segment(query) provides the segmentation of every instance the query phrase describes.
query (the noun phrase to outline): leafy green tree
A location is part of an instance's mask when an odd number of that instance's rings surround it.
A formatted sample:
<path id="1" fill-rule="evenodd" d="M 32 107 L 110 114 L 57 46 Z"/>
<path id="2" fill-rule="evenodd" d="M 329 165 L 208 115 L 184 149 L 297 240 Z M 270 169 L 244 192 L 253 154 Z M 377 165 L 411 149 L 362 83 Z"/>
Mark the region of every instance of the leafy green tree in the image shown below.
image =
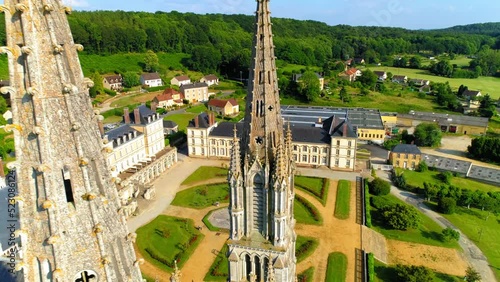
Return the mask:
<path id="1" fill-rule="evenodd" d="M 447 214 L 451 214 L 455 213 L 456 209 L 456 200 L 453 198 L 449 197 L 445 197 L 441 199 L 440 199 L 438 203 L 438 210 L 442 213 Z"/>
<path id="2" fill-rule="evenodd" d="M 470 209 L 470 205 L 474 202 L 473 193 L 470 189 L 463 188 L 462 191 L 460 198 L 458 199 L 458 203 L 459 205 L 467 207 L 469 209 Z"/>
<path id="3" fill-rule="evenodd" d="M 0 114 L 0 126 L 8 124 L 7 123 L 7 122 L 3 116 L 3 115 Z"/>
<path id="4" fill-rule="evenodd" d="M 431 147 L 435 147 L 441 144 L 442 133 L 440 129 L 437 124 L 433 123 L 422 123 L 417 125 L 414 132 L 415 142 L 417 146 Z"/>
<path id="5" fill-rule="evenodd" d="M 494 102 L 489 95 L 490 94 L 486 94 L 481 100 L 479 110 L 479 112 L 482 117 L 486 117 L 490 118 L 495 115 L 496 111 L 496 107 Z"/>
<path id="6" fill-rule="evenodd" d="M 155 52 L 151 50 L 148 50 L 144 58 L 144 71 L 147 72 L 157 72 L 159 69 L 159 61 L 157 56 Z"/>
<path id="7" fill-rule="evenodd" d="M 460 238 L 460 232 L 448 227 L 448 228 L 443 229 L 441 233 L 441 237 L 444 242 L 458 241 Z"/>
<path id="8" fill-rule="evenodd" d="M 439 192 L 439 187 L 431 183 L 426 182 L 425 181 L 423 185 L 424 187 L 424 194 L 427 200 L 429 201 L 433 199 L 434 198 L 436 198 Z"/>
<path id="9" fill-rule="evenodd" d="M 480 273 L 476 270 L 470 266 L 466 269 L 465 281 L 470 282 L 478 282 L 482 280 Z"/>
<path id="10" fill-rule="evenodd" d="M 470 146 L 468 146 L 468 150 L 469 156 L 475 159 L 492 162 L 499 163 L 500 161 L 500 138 L 485 136 L 481 136 L 473 139 Z"/>
<path id="11" fill-rule="evenodd" d="M 140 85 L 140 79 L 138 74 L 134 72 L 127 72 L 123 74 L 123 83 L 124 87 L 130 88 L 135 86 Z"/>
<path id="12" fill-rule="evenodd" d="M 386 195 L 390 193 L 390 191 L 391 187 L 389 182 L 383 180 L 383 179 L 377 177 L 369 183 L 369 187 L 370 191 L 371 194 L 379 196 L 380 195 Z"/>
<path id="13" fill-rule="evenodd" d="M 312 71 L 306 71 L 300 78 L 300 80 L 298 84 L 299 88 L 299 91 L 302 97 L 303 97 L 308 101 L 312 101 L 319 97 L 321 91 L 320 87 L 320 83 L 319 79 L 316 74 Z"/>
<path id="14" fill-rule="evenodd" d="M 429 69 L 431 73 L 438 75 L 438 76 L 451 77 L 453 73 L 453 67 L 449 61 L 447 60 L 442 60 L 437 63 L 438 64 L 435 63 L 431 64 L 430 69 Z"/>
<path id="15" fill-rule="evenodd" d="M 361 77 L 359 77 L 358 76 L 357 81 L 361 82 L 361 84 L 370 89 L 374 89 L 375 86 L 378 80 L 378 78 L 376 74 L 372 71 L 368 69 L 364 71 L 363 70 Z"/>
<path id="16" fill-rule="evenodd" d="M 432 270 L 423 266 L 405 265 L 398 264 L 396 267 L 396 271 L 398 280 L 396 281 L 407 282 L 434 282 L 434 274 Z"/>
<path id="17" fill-rule="evenodd" d="M 426 162 L 424 161 L 426 160 L 421 160 L 418 165 L 417 167 L 417 171 L 420 172 L 424 172 L 428 171 L 428 166 Z"/>
<path id="18" fill-rule="evenodd" d="M 6 112 L 7 110 L 7 103 L 5 99 L 0 94 L 0 114 L 2 114 Z"/>
<path id="19" fill-rule="evenodd" d="M 394 205 L 390 205 L 382 208 L 382 216 L 385 222 L 391 227 L 397 230 L 406 230 L 412 228 L 417 228 L 419 225 L 421 220 L 418 211 L 414 207 L 404 204 L 396 204 Z"/>
<path id="20" fill-rule="evenodd" d="M 340 91 L 339 96 L 343 103 L 346 102 L 344 103 L 348 103 L 350 102 L 352 98 L 351 97 L 347 91 L 345 87 L 342 87 Z"/>
<path id="21" fill-rule="evenodd" d="M 422 65 L 422 61 L 420 57 L 418 56 L 414 56 L 410 58 L 409 63 L 409 67 L 412 68 L 416 69 L 420 69 Z"/>
<path id="22" fill-rule="evenodd" d="M 105 93 L 104 92 L 103 81 L 103 77 L 96 71 L 90 75 L 90 79 L 93 81 L 94 85 L 94 86 L 89 89 L 89 93 L 90 97 L 95 98 L 97 95 Z"/>
<path id="23" fill-rule="evenodd" d="M 451 172 L 447 171 L 442 171 L 444 172 L 440 172 L 437 177 L 444 183 L 449 185 L 453 177 L 453 174 Z"/>
<path id="24" fill-rule="evenodd" d="M 198 46 L 194 47 L 191 53 L 192 55 L 189 61 L 188 65 L 194 70 L 206 73 L 217 72 L 220 63 L 222 59 L 221 51 L 212 46 L 208 45 L 209 46 Z"/>

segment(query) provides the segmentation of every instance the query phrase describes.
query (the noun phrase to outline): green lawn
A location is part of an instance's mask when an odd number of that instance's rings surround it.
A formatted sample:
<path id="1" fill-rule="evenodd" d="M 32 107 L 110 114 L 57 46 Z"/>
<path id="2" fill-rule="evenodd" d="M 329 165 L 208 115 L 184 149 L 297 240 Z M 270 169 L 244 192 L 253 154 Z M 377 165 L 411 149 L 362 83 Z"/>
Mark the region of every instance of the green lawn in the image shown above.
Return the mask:
<path id="1" fill-rule="evenodd" d="M 180 184 L 183 185 L 191 185 L 198 182 L 211 179 L 214 178 L 223 178 L 227 177 L 228 171 L 228 169 L 219 167 L 215 167 L 201 166 Z"/>
<path id="2" fill-rule="evenodd" d="M 144 258 L 154 265 L 169 273 L 173 271 L 174 260 L 177 260 L 180 269 L 202 240 L 204 235 L 199 232 L 193 225 L 193 221 L 189 219 L 184 219 L 162 215 L 160 215 L 148 224 L 137 229 L 137 247 Z"/>
<path id="3" fill-rule="evenodd" d="M 339 219 L 349 219 L 350 207 L 351 182 L 346 180 L 341 180 L 338 182 L 337 193 L 334 216 L 338 218 Z"/>
<path id="4" fill-rule="evenodd" d="M 295 176 L 294 180 L 294 184 L 297 189 L 304 191 L 318 199 L 325 207 L 326 201 L 328 195 L 329 185 L 329 179 L 312 177 L 299 176 Z"/>
<path id="5" fill-rule="evenodd" d="M 413 186 L 417 186 L 423 188 L 423 182 L 436 183 L 442 183 L 436 176 L 440 173 L 436 171 L 416 172 L 418 171 L 405 170 L 404 175 L 407 183 Z M 500 191 L 498 187 L 496 186 L 477 181 L 471 179 L 458 176 L 451 179 L 451 185 L 462 188 L 473 190 L 478 190 L 486 192 L 495 191 Z"/>
<path id="6" fill-rule="evenodd" d="M 188 207 L 188 208 L 201 209 L 206 208 L 212 206 L 215 202 L 224 203 L 229 202 L 229 188 L 227 183 L 221 183 L 219 184 L 215 184 L 198 186 L 178 192 L 175 197 L 171 204 L 175 206 Z"/>
<path id="7" fill-rule="evenodd" d="M 394 265 L 387 265 L 375 259 L 375 277 L 374 282 L 398 282 L 396 270 Z M 446 274 L 435 272 L 434 282 L 455 282 L 464 281 L 457 277 Z"/>
<path id="8" fill-rule="evenodd" d="M 190 113 L 199 114 L 207 111 L 208 110 L 206 106 L 203 104 L 199 104 L 197 105 L 191 106 L 186 109 L 186 112 Z"/>
<path id="9" fill-rule="evenodd" d="M 473 241 L 484 253 L 488 259 L 490 265 L 495 273 L 497 280 L 500 280 L 500 215 L 496 215 L 490 214 L 488 218 L 488 212 L 473 208 L 469 209 L 458 207 L 456 213 L 451 215 L 442 215 L 451 222 Z"/>
<path id="10" fill-rule="evenodd" d="M 323 220 L 318 210 L 309 202 L 305 199 L 295 194 L 294 205 L 294 216 L 297 222 L 298 223 L 316 225 L 322 225 Z"/>
<path id="11" fill-rule="evenodd" d="M 209 271 L 206 275 L 204 279 L 204 281 L 227 281 L 227 278 L 229 274 L 228 264 L 228 260 L 226 256 L 226 254 L 228 251 L 228 247 L 225 243 L 222 248 L 217 254 L 212 265 L 211 266 Z"/>
<path id="12" fill-rule="evenodd" d="M 314 272 L 315 268 L 313 267 L 311 267 L 302 272 L 303 273 L 298 274 L 297 279 L 298 282 L 313 282 Z"/>
<path id="13" fill-rule="evenodd" d="M 458 56 L 454 59 L 449 61 L 452 65 L 456 64 L 457 66 L 462 67 L 469 66 L 472 59 L 468 58 L 465 56 Z"/>
<path id="14" fill-rule="evenodd" d="M 153 100 L 155 96 L 161 94 L 161 90 L 160 92 L 155 92 L 136 94 L 129 94 L 111 103 L 111 107 L 124 107 L 135 104 L 139 104 L 148 102 Z"/>
<path id="15" fill-rule="evenodd" d="M 296 245 L 295 250 L 296 248 L 296 253 L 297 263 L 298 263 L 309 257 L 315 251 L 319 244 L 318 240 L 315 238 L 300 236 L 300 234 L 297 238 Z"/>
<path id="16" fill-rule="evenodd" d="M 212 213 L 221 209 L 228 209 L 228 207 L 223 207 L 221 208 L 212 210 L 209 212 L 203 217 L 202 221 L 210 231 L 218 232 L 221 231 L 229 231 L 226 229 L 222 229 L 214 226 L 209 220 L 210 217 Z"/>
<path id="17" fill-rule="evenodd" d="M 336 253 L 331 253 L 328 257 L 328 259 L 326 277 L 325 281 L 330 282 L 345 282 L 346 280 L 347 262 L 347 258 L 345 254 L 338 252 L 334 252 Z"/>
<path id="18" fill-rule="evenodd" d="M 178 124 L 179 128 L 179 131 L 187 132 L 186 129 L 190 121 L 194 119 L 197 115 L 198 114 L 192 113 L 180 113 L 182 114 L 177 114 L 169 115 L 164 118 L 164 120 L 168 120 L 173 121 Z"/>
<path id="19" fill-rule="evenodd" d="M 371 70 L 374 71 L 383 71 L 390 72 L 394 75 L 407 75 L 410 79 L 415 78 L 430 80 L 430 81 L 443 83 L 449 81 L 450 85 L 454 90 L 458 89 L 460 85 L 466 85 L 469 89 L 474 90 L 478 90 L 485 94 L 489 94 L 492 98 L 496 99 L 500 98 L 500 78 L 492 77 L 482 77 L 475 79 L 454 78 L 450 78 L 435 76 L 425 70 L 413 69 L 402 68 L 388 67 L 372 67 Z"/>
<path id="20" fill-rule="evenodd" d="M 103 121 L 105 124 L 108 123 L 117 123 L 122 121 L 123 119 L 123 117 L 121 116 L 108 116 L 110 117 L 106 117 Z"/>
<path id="21" fill-rule="evenodd" d="M 418 229 L 410 229 L 405 231 L 393 229 L 387 226 L 385 222 L 381 217 L 378 211 L 375 207 L 371 206 L 372 228 L 384 235 L 386 238 L 390 239 L 416 243 L 451 248 L 459 248 L 458 242 L 443 242 L 440 235 L 443 228 L 442 228 L 435 222 L 423 214 L 419 211 L 421 222 Z M 377 199 L 384 202 L 388 205 L 400 203 L 399 204 L 409 205 L 390 194 L 385 196 L 377 196 L 369 195 L 373 199 Z"/>

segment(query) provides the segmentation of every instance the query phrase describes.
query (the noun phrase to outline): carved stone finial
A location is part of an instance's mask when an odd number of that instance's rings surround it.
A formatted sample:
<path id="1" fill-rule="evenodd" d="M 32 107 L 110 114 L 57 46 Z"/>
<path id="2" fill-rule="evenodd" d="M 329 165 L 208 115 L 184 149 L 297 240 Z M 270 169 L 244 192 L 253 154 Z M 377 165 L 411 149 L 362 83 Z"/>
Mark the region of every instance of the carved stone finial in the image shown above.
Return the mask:
<path id="1" fill-rule="evenodd" d="M 55 53 L 59 54 L 63 52 L 64 50 L 63 46 L 59 45 L 54 45 L 53 47 L 54 53 Z"/>
<path id="2" fill-rule="evenodd" d="M 97 234 L 97 233 L 101 233 L 103 231 L 103 227 L 102 224 L 99 223 L 94 227 L 93 232 Z"/>
<path id="3" fill-rule="evenodd" d="M 53 245 L 59 242 L 60 240 L 60 236 L 56 234 L 55 234 L 51 236 L 47 239 L 47 244 Z"/>
<path id="4" fill-rule="evenodd" d="M 14 53 L 12 49 L 9 47 L 5 46 L 1 46 L 0 49 L 0 54 L 12 54 Z"/>
<path id="5" fill-rule="evenodd" d="M 52 12 L 54 9 L 53 5 L 49 4 L 45 4 L 43 7 L 44 11 L 47 12 Z"/>
<path id="6" fill-rule="evenodd" d="M 54 204 L 50 199 L 49 201 L 48 199 L 44 201 L 42 205 L 43 209 L 47 210 L 53 207 L 54 205 Z"/>
<path id="7" fill-rule="evenodd" d="M 39 90 L 38 92 L 37 88 L 33 87 L 30 87 L 26 89 L 26 93 L 32 96 L 37 96 L 39 94 Z"/>
<path id="8" fill-rule="evenodd" d="M 80 129 L 81 129 L 81 124 L 78 122 L 76 122 L 72 124 L 72 130 L 76 131 Z"/>
<path id="9" fill-rule="evenodd" d="M 38 126 L 35 126 L 33 129 L 33 133 L 37 135 L 43 135 L 44 132 L 42 128 Z"/>
<path id="10" fill-rule="evenodd" d="M 89 163 L 89 159 L 84 157 L 82 158 L 81 158 L 79 162 L 80 166 L 87 166 Z"/>
<path id="11" fill-rule="evenodd" d="M 84 81 L 85 85 L 89 88 L 92 88 L 94 85 L 94 81 L 91 79 L 86 77 L 85 79 L 84 77 Z"/>
<path id="12" fill-rule="evenodd" d="M 21 46 L 21 52 L 24 54 L 28 55 L 32 53 L 32 48 L 27 46 L 23 46 L 22 48 Z"/>
<path id="13" fill-rule="evenodd" d="M 75 44 L 75 49 L 79 52 L 83 51 L 84 50 L 84 46 L 81 44 Z"/>
<path id="14" fill-rule="evenodd" d="M 84 193 L 86 194 L 82 195 L 82 199 L 86 200 L 87 201 L 91 201 L 95 199 L 96 199 L 97 196 L 95 194 L 91 193 Z"/>
<path id="15" fill-rule="evenodd" d="M 11 95 L 15 95 L 17 92 L 15 88 L 10 86 L 5 86 L 0 88 L 0 93 L 1 93 L 5 95 L 10 93 Z"/>
<path id="16" fill-rule="evenodd" d="M 102 265 L 106 265 L 110 263 L 110 261 L 108 257 L 106 256 L 101 259 L 101 263 Z"/>
<path id="17" fill-rule="evenodd" d="M 23 131 L 22 127 L 18 124 L 7 124 L 6 126 L 5 124 L 4 130 L 7 132 L 12 132 L 14 129 L 18 131 L 18 132 L 22 132 Z"/>
<path id="18" fill-rule="evenodd" d="M 15 7 L 16 11 L 23 12 L 27 11 L 28 9 L 28 7 L 24 4 L 19 3 L 15 5 Z"/>
<path id="19" fill-rule="evenodd" d="M 62 9 L 66 14 L 70 15 L 72 12 L 72 8 L 68 6 L 64 6 Z"/>
<path id="20" fill-rule="evenodd" d="M 2 4 L 1 6 L 0 4 L 0 12 L 6 12 L 6 11 L 10 13 L 10 8 L 7 6 Z"/>

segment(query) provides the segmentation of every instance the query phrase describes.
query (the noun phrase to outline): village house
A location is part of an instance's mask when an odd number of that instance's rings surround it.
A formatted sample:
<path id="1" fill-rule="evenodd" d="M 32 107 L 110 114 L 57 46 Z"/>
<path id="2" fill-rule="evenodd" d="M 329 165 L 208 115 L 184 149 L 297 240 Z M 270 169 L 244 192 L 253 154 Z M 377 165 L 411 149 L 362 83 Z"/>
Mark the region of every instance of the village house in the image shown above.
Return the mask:
<path id="1" fill-rule="evenodd" d="M 408 77 L 407 76 L 399 75 L 394 75 L 392 78 L 392 82 L 402 84 L 406 84 L 408 80 Z"/>
<path id="2" fill-rule="evenodd" d="M 104 76 L 103 81 L 103 87 L 110 90 L 116 91 L 120 91 L 123 87 L 122 82 L 123 84 L 123 79 L 121 75 L 120 74 L 116 75 Z"/>
<path id="3" fill-rule="evenodd" d="M 362 74 L 361 70 L 355 68 L 351 68 L 344 72 L 345 73 L 340 74 L 340 78 L 344 79 L 350 82 L 355 82 L 358 77 L 362 76 Z"/>
<path id="4" fill-rule="evenodd" d="M 158 73 L 143 73 L 140 78 L 141 85 L 146 85 L 149 87 L 156 87 L 163 86 L 163 82 Z"/>
<path id="5" fill-rule="evenodd" d="M 412 85 L 418 87 L 428 86 L 430 85 L 430 81 L 429 80 L 419 79 L 412 79 L 409 81 L 410 85 Z"/>
<path id="6" fill-rule="evenodd" d="M 362 58 L 354 58 L 354 60 L 353 60 L 355 65 L 361 65 L 365 64 L 365 60 Z"/>
<path id="7" fill-rule="evenodd" d="M 174 106 L 179 106 L 183 105 L 183 94 L 171 88 L 169 88 L 164 90 L 164 92 L 160 95 L 153 98 L 152 103 L 156 103 L 157 107 L 162 108 L 168 108 Z"/>
<path id="8" fill-rule="evenodd" d="M 378 78 L 379 81 L 385 81 L 387 78 L 387 72 L 383 71 L 374 71 L 374 73 Z"/>
<path id="9" fill-rule="evenodd" d="M 320 85 L 320 89 L 321 91 L 324 90 L 324 77 L 318 73 L 315 73 L 318 79 L 319 79 Z M 294 82 L 298 83 L 303 74 L 293 74 L 292 79 Z"/>
<path id="10" fill-rule="evenodd" d="M 399 168 L 415 170 L 419 164 L 421 160 L 422 154 L 418 147 L 416 145 L 408 144 L 398 144 L 390 151 L 389 156 L 389 161 L 395 168 Z"/>
<path id="11" fill-rule="evenodd" d="M 186 75 L 181 75 L 183 76 L 177 76 L 171 79 L 170 84 L 173 85 L 180 86 L 188 84 L 191 84 L 191 82 L 190 78 Z"/>
<path id="12" fill-rule="evenodd" d="M 239 113 L 239 106 L 238 102 L 234 99 L 223 100 L 217 99 L 211 99 L 208 103 L 208 110 L 211 111 L 215 112 L 220 115 L 224 116 L 228 116 L 235 115 Z"/>
<path id="13" fill-rule="evenodd" d="M 219 83 L 219 78 L 216 76 L 212 74 L 205 76 L 202 78 L 200 80 L 201 83 L 206 83 L 209 87 L 213 85 L 218 85 Z"/>
<path id="14" fill-rule="evenodd" d="M 209 100 L 208 85 L 205 83 L 195 83 L 191 84 L 185 84 L 180 87 L 180 90 L 184 97 L 189 103 L 204 102 Z"/>
<path id="15" fill-rule="evenodd" d="M 482 95 L 483 94 L 479 91 L 467 90 L 465 90 L 462 95 L 470 104 L 479 105 L 480 103 L 479 99 Z"/>
<path id="16" fill-rule="evenodd" d="M 165 136 L 173 134 L 178 132 L 178 124 L 173 121 L 169 120 L 164 120 L 163 122 L 164 134 Z"/>

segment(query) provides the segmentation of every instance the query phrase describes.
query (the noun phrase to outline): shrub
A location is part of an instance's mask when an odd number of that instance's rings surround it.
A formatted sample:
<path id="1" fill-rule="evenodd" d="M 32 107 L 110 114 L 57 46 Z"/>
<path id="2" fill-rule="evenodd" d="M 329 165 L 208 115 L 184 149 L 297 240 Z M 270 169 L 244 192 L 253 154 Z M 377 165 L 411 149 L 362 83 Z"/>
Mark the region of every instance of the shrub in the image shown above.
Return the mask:
<path id="1" fill-rule="evenodd" d="M 410 228 L 417 228 L 420 223 L 420 218 L 418 212 L 414 207 L 400 204 L 390 205 L 382 208 L 382 215 L 386 223 L 391 227 L 397 230 L 406 230 Z"/>
<path id="2" fill-rule="evenodd" d="M 371 182 L 370 183 L 370 192 L 374 195 L 386 195 L 390 193 L 390 184 L 386 181 L 385 181 L 380 178 L 376 178 Z"/>
<path id="3" fill-rule="evenodd" d="M 453 174 L 452 173 L 448 171 L 445 171 L 438 174 L 438 178 L 444 183 L 449 185 L 452 178 L 453 178 Z"/>
<path id="4" fill-rule="evenodd" d="M 112 96 L 116 96 L 117 92 L 109 89 L 104 88 L 104 92 L 109 95 Z"/>
<path id="5" fill-rule="evenodd" d="M 426 160 L 422 160 L 417 167 L 417 171 L 420 172 L 424 172 L 428 171 L 428 166 L 426 162 L 424 161 Z"/>
<path id="6" fill-rule="evenodd" d="M 368 277 L 368 281 L 371 282 L 375 281 L 375 266 L 374 257 L 373 253 L 368 253 L 367 258 Z"/>
<path id="7" fill-rule="evenodd" d="M 409 265 L 411 266 L 397 264 L 396 270 L 398 281 L 413 282 L 434 282 L 434 274 L 432 270 L 423 266 L 417 266 Z"/>
<path id="8" fill-rule="evenodd" d="M 478 271 L 473 268 L 470 266 L 469 266 L 466 271 L 466 275 L 464 280 L 468 281 L 469 282 L 477 282 L 481 281 L 481 277 Z"/>
<path id="9" fill-rule="evenodd" d="M 441 213 L 448 214 L 452 214 L 455 212 L 456 208 L 456 200 L 453 198 L 448 197 L 444 197 L 440 199 L 438 203 L 438 209 Z"/>
<path id="10" fill-rule="evenodd" d="M 458 241 L 460 238 L 460 233 L 457 231 L 451 228 L 446 228 L 442 230 L 441 235 L 442 241 L 447 242 L 454 241 Z"/>
<path id="11" fill-rule="evenodd" d="M 365 192 L 365 204 L 364 202 L 365 208 L 365 213 L 366 221 L 365 223 L 367 227 L 372 227 L 371 212 L 370 200 L 369 189 L 368 185 L 365 181 L 365 188 L 364 186 Z"/>

